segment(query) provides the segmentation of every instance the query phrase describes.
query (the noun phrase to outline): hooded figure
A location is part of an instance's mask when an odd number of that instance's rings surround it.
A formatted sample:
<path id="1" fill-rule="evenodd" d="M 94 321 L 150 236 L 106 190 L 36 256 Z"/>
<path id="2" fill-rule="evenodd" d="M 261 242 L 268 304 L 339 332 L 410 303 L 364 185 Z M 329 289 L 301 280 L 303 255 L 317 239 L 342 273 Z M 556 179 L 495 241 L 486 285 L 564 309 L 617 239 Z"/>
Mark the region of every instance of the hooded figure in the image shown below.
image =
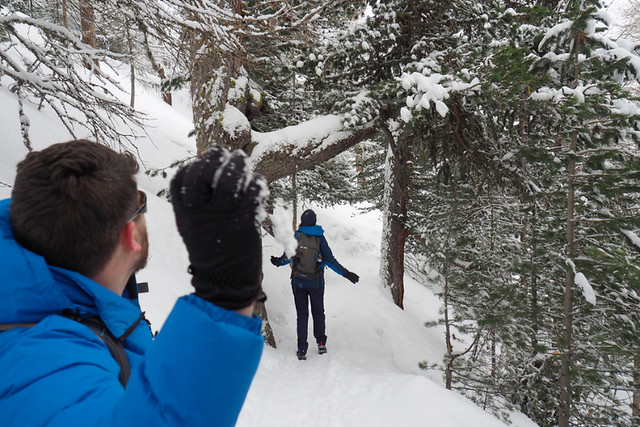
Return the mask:
<path id="1" fill-rule="evenodd" d="M 324 235 L 324 231 L 322 227 L 316 224 L 317 217 L 313 210 L 309 209 L 302 212 L 300 225 L 295 234 L 298 244 L 296 255 L 290 259 L 284 254 L 279 257 L 271 256 L 271 263 L 276 266 L 280 266 L 290 264 L 292 268 L 291 275 L 291 283 L 297 315 L 297 356 L 299 360 L 305 360 L 308 347 L 307 337 L 309 310 L 309 303 L 311 307 L 311 312 L 313 319 L 313 332 L 320 355 L 327 352 L 326 344 L 327 340 L 324 307 L 324 270 L 326 266 L 355 284 L 359 279 L 358 275 L 346 269 L 335 258 Z"/>

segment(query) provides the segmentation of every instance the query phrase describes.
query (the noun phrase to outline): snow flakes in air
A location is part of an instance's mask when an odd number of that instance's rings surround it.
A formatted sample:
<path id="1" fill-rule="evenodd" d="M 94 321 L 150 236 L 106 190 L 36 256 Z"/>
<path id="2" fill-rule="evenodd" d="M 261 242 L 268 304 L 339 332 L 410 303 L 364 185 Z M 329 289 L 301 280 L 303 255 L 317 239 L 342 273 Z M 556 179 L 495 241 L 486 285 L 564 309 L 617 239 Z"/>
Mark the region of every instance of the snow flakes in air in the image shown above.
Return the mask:
<path id="1" fill-rule="evenodd" d="M 270 191 L 266 180 L 260 175 L 256 180 L 257 185 L 261 188 L 257 199 L 258 205 L 255 218 L 257 224 L 261 224 L 267 218 L 268 214 L 266 210 L 266 203 L 270 195 Z M 246 166 L 247 168 L 251 167 L 248 161 Z"/>
<path id="2" fill-rule="evenodd" d="M 218 187 L 219 182 L 222 176 L 222 173 L 226 166 L 229 162 L 231 158 L 231 154 L 227 151 L 223 151 L 220 155 L 220 165 L 215 172 L 213 178 L 211 185 L 214 189 Z"/>
<path id="3" fill-rule="evenodd" d="M 270 216 L 273 225 L 274 237 L 284 248 L 285 255 L 290 258 L 295 255 L 297 246 L 297 241 L 294 237 L 294 233 L 292 229 L 290 220 L 284 211 L 275 211 L 277 212 Z"/>

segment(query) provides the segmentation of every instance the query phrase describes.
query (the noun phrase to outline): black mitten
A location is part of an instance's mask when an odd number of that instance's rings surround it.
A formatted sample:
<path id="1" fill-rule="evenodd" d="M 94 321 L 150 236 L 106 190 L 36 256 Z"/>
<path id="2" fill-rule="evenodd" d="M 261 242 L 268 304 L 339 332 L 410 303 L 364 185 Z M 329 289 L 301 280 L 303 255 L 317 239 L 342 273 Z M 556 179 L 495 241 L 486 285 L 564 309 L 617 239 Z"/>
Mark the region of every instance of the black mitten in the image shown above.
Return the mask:
<path id="1" fill-rule="evenodd" d="M 280 266 L 280 259 L 279 257 L 271 256 L 270 258 L 270 262 L 275 266 Z"/>
<path id="2" fill-rule="evenodd" d="M 269 192 L 263 177 L 251 174 L 246 155 L 238 149 L 232 153 L 221 147 L 215 145 L 194 161 L 180 169 L 172 180 L 170 190 L 178 229 L 188 250 L 191 265 L 189 269 L 196 295 L 226 309 L 235 310 L 246 307 L 257 299 L 261 291 L 262 248 L 259 230 L 260 216 L 264 214 L 263 205 Z"/>
<path id="3" fill-rule="evenodd" d="M 344 275 L 344 277 L 348 279 L 350 281 L 355 284 L 356 283 L 359 281 L 359 276 L 356 274 L 350 271 L 346 271 Z"/>

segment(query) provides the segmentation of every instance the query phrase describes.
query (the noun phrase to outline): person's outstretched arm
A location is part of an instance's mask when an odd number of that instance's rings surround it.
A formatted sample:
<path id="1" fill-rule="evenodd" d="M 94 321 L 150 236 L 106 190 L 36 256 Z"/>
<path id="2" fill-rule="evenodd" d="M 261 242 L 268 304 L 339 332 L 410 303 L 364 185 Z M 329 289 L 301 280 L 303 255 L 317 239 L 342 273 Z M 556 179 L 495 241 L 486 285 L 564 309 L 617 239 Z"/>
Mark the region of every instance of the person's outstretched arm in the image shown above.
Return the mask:
<path id="1" fill-rule="evenodd" d="M 358 275 L 348 270 L 338 262 L 336 258 L 334 257 L 326 239 L 323 235 L 320 238 L 320 250 L 324 264 L 325 262 L 332 270 L 346 278 L 353 283 L 357 283 L 359 279 Z"/>

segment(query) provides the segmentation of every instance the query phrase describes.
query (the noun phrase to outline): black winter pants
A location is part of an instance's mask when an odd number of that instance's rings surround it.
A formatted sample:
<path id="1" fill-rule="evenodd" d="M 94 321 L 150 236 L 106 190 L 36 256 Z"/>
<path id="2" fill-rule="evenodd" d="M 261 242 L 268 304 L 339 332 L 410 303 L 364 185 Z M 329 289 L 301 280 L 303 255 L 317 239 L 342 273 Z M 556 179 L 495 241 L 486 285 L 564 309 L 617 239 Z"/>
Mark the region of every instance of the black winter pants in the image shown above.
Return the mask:
<path id="1" fill-rule="evenodd" d="M 320 286 L 316 289 L 301 289 L 292 284 L 295 305 L 297 313 L 297 342 L 298 350 L 306 351 L 308 347 L 307 337 L 308 333 L 309 301 L 311 306 L 311 312 L 313 319 L 313 333 L 317 343 L 326 343 L 325 326 L 324 299 L 324 286 Z"/>

